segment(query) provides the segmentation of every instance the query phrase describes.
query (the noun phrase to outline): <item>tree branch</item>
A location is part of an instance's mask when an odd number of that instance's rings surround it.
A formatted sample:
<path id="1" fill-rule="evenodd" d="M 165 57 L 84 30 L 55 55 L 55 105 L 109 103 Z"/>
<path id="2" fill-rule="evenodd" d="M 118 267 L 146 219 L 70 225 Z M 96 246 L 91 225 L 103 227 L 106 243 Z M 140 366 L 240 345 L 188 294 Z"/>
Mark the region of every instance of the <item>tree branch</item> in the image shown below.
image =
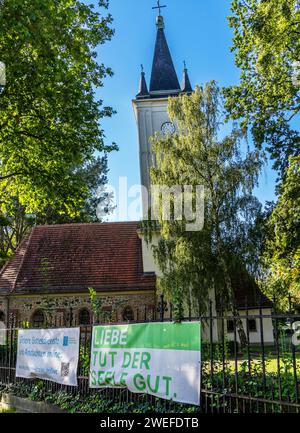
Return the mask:
<path id="1" fill-rule="evenodd" d="M 0 176 L 0 181 L 3 180 L 23 174 L 22 172 L 14 172 L 16 173 L 12 173 L 2 176 Z"/>

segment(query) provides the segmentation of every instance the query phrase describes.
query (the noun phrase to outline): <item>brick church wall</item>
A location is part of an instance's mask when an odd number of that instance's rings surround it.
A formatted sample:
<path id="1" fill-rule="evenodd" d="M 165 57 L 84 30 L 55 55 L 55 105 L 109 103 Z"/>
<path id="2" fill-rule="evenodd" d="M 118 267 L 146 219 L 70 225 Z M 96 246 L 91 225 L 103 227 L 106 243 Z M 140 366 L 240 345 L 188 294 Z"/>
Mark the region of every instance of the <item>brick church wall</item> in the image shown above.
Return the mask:
<path id="1" fill-rule="evenodd" d="M 32 317 L 37 311 L 42 310 L 47 319 L 48 323 L 57 326 L 69 326 L 71 322 L 73 326 L 79 324 L 79 317 L 81 309 L 87 309 L 92 314 L 92 307 L 90 299 L 88 295 L 74 294 L 75 295 L 49 296 L 15 296 L 9 298 L 9 304 L 10 320 L 17 324 L 24 322 L 32 323 Z M 109 295 L 107 294 L 100 295 L 96 298 L 101 300 L 101 311 L 99 317 L 99 322 L 122 322 L 123 313 L 125 308 L 130 307 L 134 315 L 134 320 L 150 320 L 154 318 L 156 301 L 154 292 L 149 291 L 141 292 Z M 7 301 L 4 297 L 0 298 L 0 313 L 3 312 L 7 321 Z"/>

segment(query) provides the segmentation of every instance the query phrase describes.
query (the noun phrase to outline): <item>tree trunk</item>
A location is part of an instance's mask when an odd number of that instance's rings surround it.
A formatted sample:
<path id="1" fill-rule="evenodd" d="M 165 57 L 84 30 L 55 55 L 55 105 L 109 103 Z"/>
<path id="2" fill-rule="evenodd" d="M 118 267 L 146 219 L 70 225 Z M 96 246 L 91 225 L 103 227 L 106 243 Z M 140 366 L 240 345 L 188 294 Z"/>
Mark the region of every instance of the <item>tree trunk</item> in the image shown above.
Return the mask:
<path id="1" fill-rule="evenodd" d="M 235 322 L 236 322 L 237 329 L 240 341 L 241 348 L 243 348 L 247 347 L 248 342 L 246 334 L 244 329 L 243 324 L 238 311 L 236 307 L 234 307 L 233 310 L 233 315 L 237 318 Z"/>

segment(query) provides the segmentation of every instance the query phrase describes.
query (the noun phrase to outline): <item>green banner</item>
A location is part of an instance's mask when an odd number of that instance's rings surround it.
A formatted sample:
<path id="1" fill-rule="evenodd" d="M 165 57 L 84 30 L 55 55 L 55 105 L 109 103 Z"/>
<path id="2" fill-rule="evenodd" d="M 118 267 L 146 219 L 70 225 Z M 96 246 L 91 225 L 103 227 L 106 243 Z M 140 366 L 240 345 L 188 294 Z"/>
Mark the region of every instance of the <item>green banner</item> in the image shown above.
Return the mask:
<path id="1" fill-rule="evenodd" d="M 90 388 L 117 387 L 127 387 L 130 391 L 149 394 L 183 403 L 199 404 L 200 394 L 201 331 L 200 322 L 189 322 L 180 324 L 168 323 L 158 323 L 123 325 L 97 326 L 93 327 L 90 373 Z"/>
<path id="2" fill-rule="evenodd" d="M 164 324 L 160 323 L 154 323 L 149 326 L 145 326 L 145 324 L 134 324 L 129 326 L 119 325 L 104 327 L 95 327 L 93 335 L 93 348 L 137 348 L 187 350 L 200 350 L 200 341 L 199 336 L 200 334 L 199 323 Z"/>

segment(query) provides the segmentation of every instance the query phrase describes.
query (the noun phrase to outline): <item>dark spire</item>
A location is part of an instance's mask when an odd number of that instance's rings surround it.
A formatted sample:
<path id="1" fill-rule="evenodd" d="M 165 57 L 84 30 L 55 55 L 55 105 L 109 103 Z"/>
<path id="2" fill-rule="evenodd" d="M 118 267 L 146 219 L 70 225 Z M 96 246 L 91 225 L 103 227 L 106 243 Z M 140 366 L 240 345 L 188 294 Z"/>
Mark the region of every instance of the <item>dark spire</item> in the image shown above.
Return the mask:
<path id="1" fill-rule="evenodd" d="M 145 78 L 145 74 L 144 69 L 142 64 L 141 67 L 141 74 L 139 88 L 139 93 L 137 94 L 137 98 L 142 98 L 149 97 L 149 94 Z"/>
<path id="2" fill-rule="evenodd" d="M 150 87 L 150 94 L 160 94 L 164 95 L 178 93 L 181 91 L 180 86 L 166 39 L 164 31 L 164 19 L 160 14 L 157 18 L 157 33 L 154 56 L 151 78 Z"/>
<path id="3" fill-rule="evenodd" d="M 188 73 L 188 70 L 186 66 L 186 64 L 184 61 L 184 70 L 183 75 L 182 92 L 185 93 L 192 93 L 193 91 L 193 89 L 191 85 Z"/>

